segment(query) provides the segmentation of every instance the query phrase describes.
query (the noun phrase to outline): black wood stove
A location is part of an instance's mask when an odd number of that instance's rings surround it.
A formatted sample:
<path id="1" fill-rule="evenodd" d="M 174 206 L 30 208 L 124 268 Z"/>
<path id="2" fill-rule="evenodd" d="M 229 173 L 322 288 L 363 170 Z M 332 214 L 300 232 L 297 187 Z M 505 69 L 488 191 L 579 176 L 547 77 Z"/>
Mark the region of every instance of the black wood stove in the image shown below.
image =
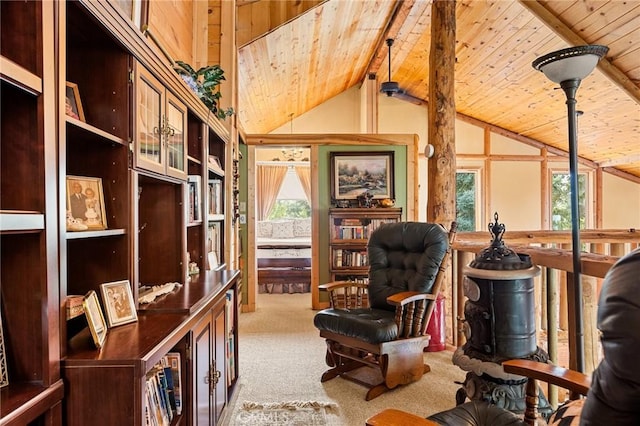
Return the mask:
<path id="1" fill-rule="evenodd" d="M 540 274 L 540 268 L 532 264 L 530 257 L 525 254 L 519 254 L 505 246 L 502 239 L 506 227 L 498 222 L 498 213 L 494 214 L 495 223 L 489 224 L 492 241 L 490 246 L 482 250 L 471 263 L 463 268 L 464 277 L 463 288 L 467 299 L 464 310 L 465 318 L 463 326 L 467 342 L 453 354 L 453 363 L 468 373 L 456 396 L 456 404 L 461 404 L 468 398 L 472 400 L 484 400 L 518 413 L 524 411 L 526 378 L 505 373 L 501 365 L 502 361 L 517 358 L 548 362 L 548 354 L 537 346 L 536 337 L 534 286 L 533 278 Z M 539 409 L 543 416 L 552 411 L 545 397 L 540 394 Z"/>

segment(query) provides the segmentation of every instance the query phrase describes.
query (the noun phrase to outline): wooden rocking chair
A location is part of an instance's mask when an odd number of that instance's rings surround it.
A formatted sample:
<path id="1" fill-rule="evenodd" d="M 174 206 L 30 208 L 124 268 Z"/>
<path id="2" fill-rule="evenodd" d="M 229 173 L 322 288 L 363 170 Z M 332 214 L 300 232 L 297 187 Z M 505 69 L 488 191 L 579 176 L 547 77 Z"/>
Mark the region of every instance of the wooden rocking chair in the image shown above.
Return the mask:
<path id="1" fill-rule="evenodd" d="M 423 352 L 430 339 L 426 329 L 443 282 L 444 272 L 449 264 L 451 245 L 455 237 L 456 225 L 454 221 L 448 234 L 442 225 L 427 223 L 403 222 L 382 225 L 373 232 L 368 243 L 369 273 L 369 284 L 342 281 L 320 285 L 319 288 L 328 291 L 330 296 L 330 308 L 317 312 L 313 322 L 327 342 L 326 363 L 331 368 L 322 375 L 321 382 L 340 376 L 370 388 L 365 397 L 368 401 L 393 388 L 419 380 L 430 368 L 424 363 Z"/>

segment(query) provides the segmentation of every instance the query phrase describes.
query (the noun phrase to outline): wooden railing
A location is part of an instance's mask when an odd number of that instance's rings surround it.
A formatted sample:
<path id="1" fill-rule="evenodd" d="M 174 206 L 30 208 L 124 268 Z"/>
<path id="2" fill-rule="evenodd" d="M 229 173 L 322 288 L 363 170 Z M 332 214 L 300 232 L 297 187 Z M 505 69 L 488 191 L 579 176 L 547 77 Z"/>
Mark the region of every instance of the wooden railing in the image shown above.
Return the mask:
<path id="1" fill-rule="evenodd" d="M 536 295 L 536 319 L 538 326 L 538 344 L 546 348 L 552 362 L 559 364 L 559 341 L 568 343 L 568 364 L 563 366 L 575 369 L 575 335 L 573 287 L 572 273 L 573 268 L 570 231 L 506 231 L 503 237 L 505 245 L 517 252 L 530 255 L 533 263 L 542 268 L 541 275 L 535 279 Z M 590 374 L 600 360 L 599 340 L 596 325 L 597 301 L 602 280 L 611 266 L 622 256 L 640 245 L 640 233 L 634 229 L 626 230 L 584 230 L 579 234 L 583 248 L 581 256 L 581 279 L 583 291 L 583 318 L 585 371 Z M 462 321 L 464 317 L 463 267 L 471 262 L 479 251 L 490 245 L 491 239 L 489 232 L 458 232 L 454 247 L 451 305 L 451 320 L 455 329 L 452 338 L 454 346 L 461 346 L 466 341 L 462 332 Z"/>

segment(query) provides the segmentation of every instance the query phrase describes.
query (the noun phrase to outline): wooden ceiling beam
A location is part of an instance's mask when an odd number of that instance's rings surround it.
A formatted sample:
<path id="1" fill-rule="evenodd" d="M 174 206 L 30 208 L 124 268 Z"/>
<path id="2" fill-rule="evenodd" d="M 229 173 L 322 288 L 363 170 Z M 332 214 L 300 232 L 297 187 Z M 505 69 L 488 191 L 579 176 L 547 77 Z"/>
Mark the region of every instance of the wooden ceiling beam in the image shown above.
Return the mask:
<path id="1" fill-rule="evenodd" d="M 390 38 L 395 39 L 408 16 L 416 0 L 396 0 L 396 3 L 391 13 L 385 29 L 382 33 L 376 44 L 373 55 L 370 59 L 366 69 L 367 70 L 362 80 L 364 81 L 370 74 L 377 75 L 382 63 L 386 60 L 388 53 L 386 46 L 386 39 Z"/>
<path id="2" fill-rule="evenodd" d="M 564 40 L 573 46 L 585 45 L 590 44 L 577 34 L 557 17 L 549 11 L 537 0 L 519 0 L 521 4 L 548 27 Z M 597 66 L 604 75 L 620 88 L 637 103 L 640 104 L 640 89 L 630 78 L 614 65 L 605 57 L 600 60 Z"/>

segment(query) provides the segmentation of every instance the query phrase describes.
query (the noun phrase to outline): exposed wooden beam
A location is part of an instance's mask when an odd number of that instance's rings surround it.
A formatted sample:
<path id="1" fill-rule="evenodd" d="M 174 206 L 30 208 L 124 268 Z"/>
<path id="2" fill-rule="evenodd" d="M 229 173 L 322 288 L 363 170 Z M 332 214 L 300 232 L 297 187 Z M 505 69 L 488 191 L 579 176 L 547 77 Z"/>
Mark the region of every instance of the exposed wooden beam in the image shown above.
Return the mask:
<path id="1" fill-rule="evenodd" d="M 624 157 L 616 159 L 598 162 L 601 167 L 610 167 L 620 165 L 624 165 L 636 162 L 640 162 L 640 154 L 635 155 L 628 155 Z"/>
<path id="2" fill-rule="evenodd" d="M 537 0 L 519 0 L 521 4 L 565 41 L 574 46 L 590 44 L 577 34 L 557 17 L 549 11 Z M 616 67 L 605 57 L 600 60 L 597 66 L 604 75 L 631 97 L 636 103 L 640 104 L 640 88 L 625 74 Z"/>
<path id="3" fill-rule="evenodd" d="M 411 10 L 416 0 L 396 0 L 396 3 L 385 28 L 376 44 L 373 55 L 369 62 L 368 66 L 366 67 L 367 71 L 363 77 L 363 82 L 369 74 L 377 74 L 382 64 L 387 59 L 388 51 L 385 42 L 388 38 L 395 39 Z"/>

